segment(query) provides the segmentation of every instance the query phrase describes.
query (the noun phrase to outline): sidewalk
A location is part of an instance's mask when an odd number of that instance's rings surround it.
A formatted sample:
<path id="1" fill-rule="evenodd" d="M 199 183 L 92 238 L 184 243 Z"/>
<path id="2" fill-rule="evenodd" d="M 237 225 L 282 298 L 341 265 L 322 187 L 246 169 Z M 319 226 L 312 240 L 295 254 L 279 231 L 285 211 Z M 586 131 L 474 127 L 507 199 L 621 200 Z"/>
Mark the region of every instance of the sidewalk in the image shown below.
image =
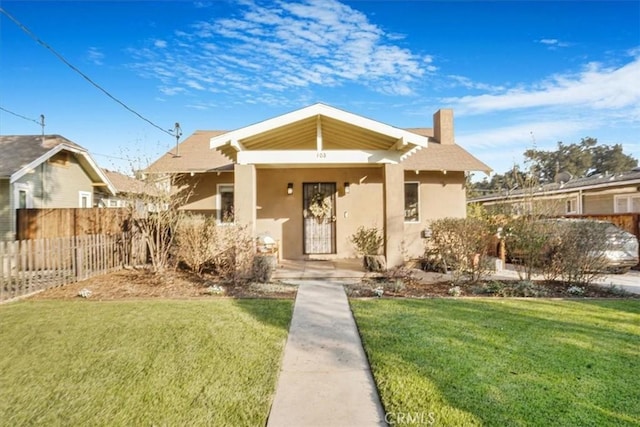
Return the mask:
<path id="1" fill-rule="evenodd" d="M 384 413 L 350 308 L 343 288 L 339 282 L 326 280 L 320 281 L 307 280 L 295 282 L 299 285 L 293 316 L 275 396 L 268 421 L 267 427 L 298 426 L 385 426 Z"/>

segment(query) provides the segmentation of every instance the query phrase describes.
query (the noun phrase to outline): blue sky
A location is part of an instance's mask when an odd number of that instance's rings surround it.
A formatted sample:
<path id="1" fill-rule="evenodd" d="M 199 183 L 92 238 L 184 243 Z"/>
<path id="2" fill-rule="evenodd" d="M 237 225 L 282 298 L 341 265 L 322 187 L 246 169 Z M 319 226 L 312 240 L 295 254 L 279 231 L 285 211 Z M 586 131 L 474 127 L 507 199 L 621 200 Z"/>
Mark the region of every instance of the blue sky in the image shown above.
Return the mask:
<path id="1" fill-rule="evenodd" d="M 0 6 L 109 93 L 158 126 L 169 130 L 179 121 L 185 137 L 197 129 L 232 130 L 318 102 L 322 102 L 398 127 L 432 127 L 432 114 L 441 107 L 454 109 L 457 142 L 501 174 L 515 163 L 523 165 L 522 153 L 528 148 L 555 149 L 557 142 L 576 143 L 585 137 L 595 137 L 603 144 L 622 144 L 626 153 L 640 159 L 640 1 L 545 1 L 441 2 L 429 1 L 336 1 L 332 0 L 268 1 L 123 1 L 100 2 L 2 1 Z M 40 113 L 46 116 L 46 133 L 58 133 L 89 149 L 102 167 L 123 169 L 152 161 L 175 144 L 175 139 L 126 110 L 93 86 L 29 36 L 4 14 L 0 14 L 0 107 L 38 121 Z M 35 123 L 0 110 L 0 134 L 39 134 L 41 128 Z"/>

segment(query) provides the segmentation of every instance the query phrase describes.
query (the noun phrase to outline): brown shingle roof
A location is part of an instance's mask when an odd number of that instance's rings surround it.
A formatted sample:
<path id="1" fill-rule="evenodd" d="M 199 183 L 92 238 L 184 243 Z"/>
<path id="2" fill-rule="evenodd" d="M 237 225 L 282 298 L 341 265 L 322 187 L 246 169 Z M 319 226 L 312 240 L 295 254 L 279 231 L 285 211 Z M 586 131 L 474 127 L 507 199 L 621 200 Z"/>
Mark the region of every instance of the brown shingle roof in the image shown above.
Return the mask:
<path id="1" fill-rule="evenodd" d="M 147 191 L 147 187 L 145 183 L 141 181 L 131 177 L 125 175 L 121 173 L 116 172 L 103 169 L 104 172 L 115 188 L 118 193 L 139 194 L 143 194 Z"/>
<path id="2" fill-rule="evenodd" d="M 232 161 L 218 151 L 210 148 L 209 142 L 211 138 L 228 132 L 226 131 L 207 131 L 199 130 L 180 143 L 178 148 L 179 156 L 175 156 L 175 147 L 147 168 L 146 172 L 162 172 L 169 173 L 192 172 L 202 172 L 229 169 L 233 165 Z M 403 161 L 404 168 L 408 170 L 419 170 L 480 171 L 489 172 L 493 169 L 477 159 L 461 147 L 457 145 L 442 145 L 436 142 L 430 142 L 428 148 L 419 150 Z M 405 130 L 424 136 L 433 137 L 433 130 L 429 128 L 409 128 Z"/>
<path id="3" fill-rule="evenodd" d="M 158 172 L 172 173 L 191 172 L 202 172 L 218 170 L 232 165 L 232 161 L 215 149 L 210 149 L 210 139 L 228 131 L 212 131 L 198 130 L 178 145 L 178 156 L 175 155 L 176 151 L 175 147 L 148 167 L 146 171 L 151 173 Z"/>
<path id="4" fill-rule="evenodd" d="M 444 170 L 451 171 L 480 171 L 488 173 L 492 171 L 492 169 L 458 145 L 454 144 L 449 144 L 441 145 L 440 143 L 430 142 L 427 148 L 421 149 L 411 155 L 402 162 L 405 170 L 411 170 L 440 171 Z"/>
<path id="5" fill-rule="evenodd" d="M 0 177 L 10 177 L 11 175 L 62 143 L 80 150 L 86 151 L 86 149 L 59 135 L 18 135 L 8 135 L 6 136 L 0 136 L 0 149 L 2 153 L 0 157 Z"/>

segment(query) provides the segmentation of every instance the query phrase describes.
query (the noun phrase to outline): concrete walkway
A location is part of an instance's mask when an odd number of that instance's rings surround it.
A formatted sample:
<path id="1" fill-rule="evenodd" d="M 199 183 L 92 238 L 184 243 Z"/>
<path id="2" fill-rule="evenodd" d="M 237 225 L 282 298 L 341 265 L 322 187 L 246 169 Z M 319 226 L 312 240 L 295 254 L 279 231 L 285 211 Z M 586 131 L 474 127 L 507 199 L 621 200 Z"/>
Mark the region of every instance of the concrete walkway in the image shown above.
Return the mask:
<path id="1" fill-rule="evenodd" d="M 298 427 L 309 426 L 385 426 L 384 413 L 350 308 L 343 288 L 338 281 L 320 281 L 307 280 L 294 282 L 299 287 L 275 397 L 268 420 L 268 427 L 294 426 Z"/>

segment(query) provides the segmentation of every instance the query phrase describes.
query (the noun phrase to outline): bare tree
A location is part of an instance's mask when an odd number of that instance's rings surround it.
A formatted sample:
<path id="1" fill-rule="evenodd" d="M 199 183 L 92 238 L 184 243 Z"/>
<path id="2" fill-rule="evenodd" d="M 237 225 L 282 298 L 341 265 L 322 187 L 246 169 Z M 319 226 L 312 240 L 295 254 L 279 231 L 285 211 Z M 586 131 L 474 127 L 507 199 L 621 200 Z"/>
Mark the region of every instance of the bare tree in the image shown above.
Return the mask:
<path id="1" fill-rule="evenodd" d="M 154 272 L 163 272 L 169 265 L 176 229 L 184 213 L 178 209 L 185 204 L 194 188 L 185 184 L 180 174 L 149 174 L 141 176 L 138 191 L 125 194 L 126 204 L 132 219 L 133 231 L 141 233 L 147 246 L 149 258 Z"/>

